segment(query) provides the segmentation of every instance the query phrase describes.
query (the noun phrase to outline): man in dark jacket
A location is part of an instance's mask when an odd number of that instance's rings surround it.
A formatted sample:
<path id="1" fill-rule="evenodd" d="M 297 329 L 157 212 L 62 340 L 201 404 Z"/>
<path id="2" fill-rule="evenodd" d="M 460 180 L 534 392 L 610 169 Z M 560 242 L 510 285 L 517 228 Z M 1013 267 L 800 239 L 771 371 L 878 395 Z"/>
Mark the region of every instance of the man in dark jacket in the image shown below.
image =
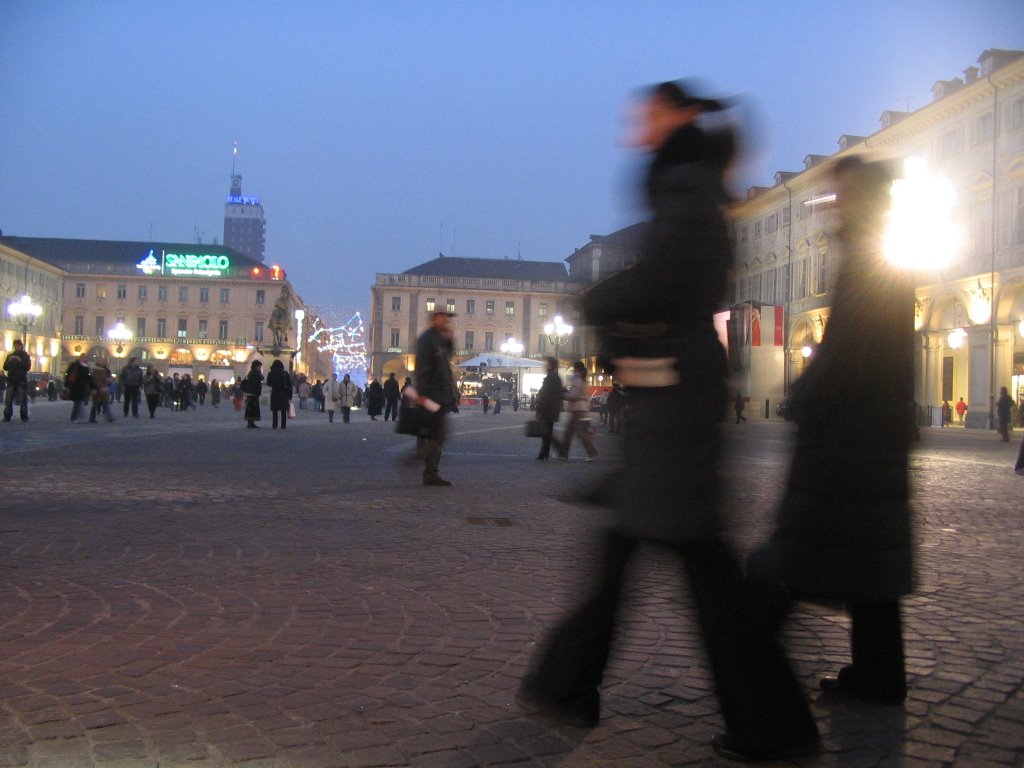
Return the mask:
<path id="1" fill-rule="evenodd" d="M 451 486 L 452 482 L 441 477 L 438 470 L 445 438 L 445 414 L 454 407 L 456 400 L 455 389 L 451 366 L 452 344 L 451 313 L 440 311 L 433 314 L 430 327 L 422 333 L 416 343 L 415 388 L 418 394 L 417 404 L 431 409 L 438 408 L 431 435 L 425 438 L 423 484 L 433 486 Z"/>
<path id="2" fill-rule="evenodd" d="M 118 380 L 123 396 L 123 414 L 127 419 L 130 409 L 133 417 L 138 418 L 138 411 L 143 382 L 143 372 L 137 361 L 136 357 L 132 357 L 119 373 Z"/>
<path id="3" fill-rule="evenodd" d="M 562 408 L 563 396 L 563 386 L 562 381 L 558 374 L 558 362 L 556 358 L 550 357 L 546 359 L 547 367 L 547 372 L 536 398 L 536 419 L 544 425 L 545 431 L 541 438 L 542 442 L 537 460 L 545 460 L 549 459 L 551 444 L 556 441 L 553 436 L 554 424 L 559 420 Z"/>
<path id="4" fill-rule="evenodd" d="M 723 211 L 727 201 L 722 177 L 735 149 L 731 133 L 709 134 L 697 122 L 702 112 L 723 108 L 719 102 L 696 98 L 681 83 L 662 83 L 645 94 L 638 113 L 640 133 L 635 144 L 653 154 L 645 186 L 652 216 L 638 263 L 589 289 L 582 302 L 588 324 L 603 328 L 603 341 L 614 362 L 616 379 L 628 388 L 631 421 L 624 438 L 625 466 L 601 494 L 615 511 L 615 525 L 605 536 L 599 580 L 590 597 L 560 625 L 542 647 L 540 657 L 519 691 L 522 700 L 568 722 L 596 726 L 600 707 L 599 687 L 614 635 L 615 617 L 629 563 L 642 541 L 655 541 L 671 549 L 682 561 L 699 620 L 727 731 L 714 737 L 713 748 L 729 757 L 754 760 L 781 756 L 816 745 L 819 737 L 807 704 L 778 642 L 747 616 L 741 565 L 724 540 L 719 494 L 720 421 L 724 415 L 726 360 L 712 321 L 723 298 L 733 255 Z"/>
<path id="5" fill-rule="evenodd" d="M 789 399 L 798 431 L 787 487 L 778 512 L 777 527 L 768 543 L 750 558 L 751 582 L 765 591 L 756 604 L 765 608 L 767 624 L 777 631 L 792 600 L 807 599 L 845 602 L 851 615 L 851 663 L 834 678 L 823 678 L 819 685 L 828 692 L 888 703 L 902 703 L 907 693 L 899 598 L 912 590 L 912 550 L 908 477 L 908 456 L 913 424 L 908 404 L 913 400 L 914 289 L 910 274 L 885 262 L 879 236 L 890 196 L 891 177 L 882 166 L 851 158 L 838 162 L 835 174 L 843 256 L 825 336 L 803 376 L 792 387 Z M 873 415 L 868 422 L 861 417 L 867 411 Z"/>
<path id="6" fill-rule="evenodd" d="M 383 391 L 385 402 L 384 417 L 384 421 L 395 421 L 397 420 L 400 396 L 400 389 L 393 371 L 383 385 Z"/>
<path id="7" fill-rule="evenodd" d="M 12 352 L 8 354 L 3 364 L 3 368 L 8 380 L 8 384 L 4 394 L 4 407 L 3 418 L 5 422 L 11 422 L 13 414 L 13 407 L 16 401 L 19 407 L 21 422 L 29 421 L 27 398 L 28 400 L 28 373 L 31 368 L 31 360 L 24 348 L 24 342 L 20 339 L 14 339 Z"/>

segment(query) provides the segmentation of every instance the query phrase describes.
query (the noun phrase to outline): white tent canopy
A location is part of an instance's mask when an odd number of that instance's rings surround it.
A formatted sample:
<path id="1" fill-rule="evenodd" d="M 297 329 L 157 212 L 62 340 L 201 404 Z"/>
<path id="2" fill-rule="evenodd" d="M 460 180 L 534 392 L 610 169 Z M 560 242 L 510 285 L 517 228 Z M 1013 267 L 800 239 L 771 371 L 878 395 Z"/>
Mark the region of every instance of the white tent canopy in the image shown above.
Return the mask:
<path id="1" fill-rule="evenodd" d="M 486 365 L 486 370 L 491 372 L 500 371 L 515 371 L 521 369 L 528 369 L 545 368 L 546 364 L 543 360 L 539 360 L 495 353 L 484 353 L 458 363 L 458 367 L 464 369 L 472 367 L 478 368 L 482 364 Z"/>

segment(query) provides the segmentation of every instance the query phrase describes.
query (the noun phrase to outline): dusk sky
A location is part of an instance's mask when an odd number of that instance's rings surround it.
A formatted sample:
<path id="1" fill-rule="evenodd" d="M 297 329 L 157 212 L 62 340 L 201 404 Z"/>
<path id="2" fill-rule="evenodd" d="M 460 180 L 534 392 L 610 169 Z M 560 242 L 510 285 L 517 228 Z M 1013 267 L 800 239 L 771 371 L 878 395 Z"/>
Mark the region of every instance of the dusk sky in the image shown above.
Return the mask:
<path id="1" fill-rule="evenodd" d="M 924 107 L 936 80 L 958 77 L 988 48 L 1024 48 L 1024 17 L 1019 0 L 860 2 L 538 2 L 264 2 L 150 2 L 146 0 L 0 0 L 0 229 L 6 235 L 173 242 L 220 241 L 235 140 L 244 194 L 260 196 L 267 218 L 267 262 L 281 264 L 304 301 L 366 311 L 375 272 L 399 272 L 438 255 L 560 261 L 590 240 L 641 218 L 633 190 L 639 158 L 619 146 L 631 90 L 678 77 L 699 76 L 713 95 L 743 95 L 754 138 L 741 184 L 770 184 L 775 170 L 800 170 L 805 154 L 832 154 L 840 134 L 873 134 L 882 111 Z"/>

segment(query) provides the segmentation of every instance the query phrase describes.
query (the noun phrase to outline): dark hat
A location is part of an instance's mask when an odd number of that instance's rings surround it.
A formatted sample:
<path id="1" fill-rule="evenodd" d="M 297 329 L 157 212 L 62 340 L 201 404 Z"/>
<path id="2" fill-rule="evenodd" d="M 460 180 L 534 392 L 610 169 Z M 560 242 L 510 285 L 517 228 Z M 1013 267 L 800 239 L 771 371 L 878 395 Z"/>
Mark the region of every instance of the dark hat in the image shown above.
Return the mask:
<path id="1" fill-rule="evenodd" d="M 432 313 L 431 317 L 433 318 L 439 316 L 445 316 L 450 318 L 457 317 L 456 313 L 442 310 L 437 310 Z"/>
<path id="2" fill-rule="evenodd" d="M 653 87 L 651 95 L 662 98 L 673 107 L 679 109 L 684 109 L 695 106 L 699 106 L 706 111 L 723 111 L 731 106 L 727 100 L 702 97 L 696 95 L 696 88 L 694 82 L 687 80 L 678 80 L 661 83 Z"/>

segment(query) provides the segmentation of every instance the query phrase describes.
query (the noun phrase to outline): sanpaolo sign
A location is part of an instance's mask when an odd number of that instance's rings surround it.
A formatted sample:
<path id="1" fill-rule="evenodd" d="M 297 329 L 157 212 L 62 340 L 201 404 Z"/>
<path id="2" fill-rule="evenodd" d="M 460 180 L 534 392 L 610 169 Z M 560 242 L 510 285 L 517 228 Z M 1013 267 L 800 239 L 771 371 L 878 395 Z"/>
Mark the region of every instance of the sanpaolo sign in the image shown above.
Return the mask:
<path id="1" fill-rule="evenodd" d="M 135 267 L 146 275 L 161 274 L 167 274 L 175 276 L 220 277 L 229 275 L 231 265 L 230 259 L 227 255 L 219 254 L 206 254 L 163 252 L 158 260 L 152 248 L 145 258 L 140 261 Z"/>

